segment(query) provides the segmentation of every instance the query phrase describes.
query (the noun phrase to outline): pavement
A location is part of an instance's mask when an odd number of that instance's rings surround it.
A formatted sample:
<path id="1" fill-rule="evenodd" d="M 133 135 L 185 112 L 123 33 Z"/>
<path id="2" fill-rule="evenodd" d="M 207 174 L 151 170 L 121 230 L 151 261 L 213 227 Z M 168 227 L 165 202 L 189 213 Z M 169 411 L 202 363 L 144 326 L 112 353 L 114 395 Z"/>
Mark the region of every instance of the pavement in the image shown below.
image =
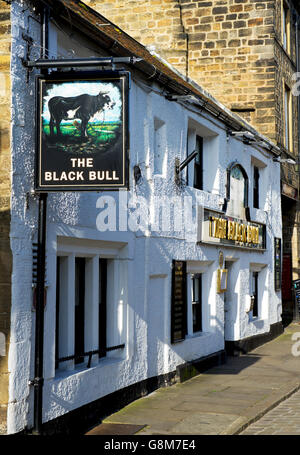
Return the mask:
<path id="1" fill-rule="evenodd" d="M 135 435 L 216 435 L 251 434 L 271 434 L 272 428 L 272 421 L 268 431 L 265 424 L 257 429 L 257 423 L 253 430 L 252 425 L 264 416 L 269 418 L 269 413 L 273 408 L 277 418 L 281 416 L 281 411 L 277 413 L 279 403 L 288 404 L 287 398 L 294 401 L 294 407 L 288 409 L 287 414 L 295 416 L 295 426 L 300 420 L 300 363 L 300 345 L 297 349 L 296 340 L 292 340 L 292 335 L 298 331 L 300 341 L 300 322 L 293 322 L 287 327 L 282 335 L 246 354 L 238 357 L 228 357 L 225 364 L 212 368 L 188 381 L 159 389 L 145 397 L 138 399 L 124 408 L 106 418 L 86 434 L 103 434 L 116 435 L 120 434 Z M 283 424 L 276 426 L 277 431 L 289 431 Z M 298 356 L 292 354 L 292 345 L 294 354 L 299 352 Z"/>

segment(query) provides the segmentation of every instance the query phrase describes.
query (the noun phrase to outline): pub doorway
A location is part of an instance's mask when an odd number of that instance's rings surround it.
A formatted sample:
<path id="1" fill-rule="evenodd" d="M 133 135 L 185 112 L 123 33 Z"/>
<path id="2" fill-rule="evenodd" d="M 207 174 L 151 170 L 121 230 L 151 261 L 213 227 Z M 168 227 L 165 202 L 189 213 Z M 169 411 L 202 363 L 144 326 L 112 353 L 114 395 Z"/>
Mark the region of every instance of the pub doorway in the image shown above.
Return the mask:
<path id="1" fill-rule="evenodd" d="M 224 335 L 225 341 L 233 341 L 235 338 L 235 329 L 238 313 L 238 276 L 239 278 L 237 262 L 239 259 L 227 258 L 226 257 L 224 267 L 228 270 L 227 277 L 227 289 L 224 294 Z"/>

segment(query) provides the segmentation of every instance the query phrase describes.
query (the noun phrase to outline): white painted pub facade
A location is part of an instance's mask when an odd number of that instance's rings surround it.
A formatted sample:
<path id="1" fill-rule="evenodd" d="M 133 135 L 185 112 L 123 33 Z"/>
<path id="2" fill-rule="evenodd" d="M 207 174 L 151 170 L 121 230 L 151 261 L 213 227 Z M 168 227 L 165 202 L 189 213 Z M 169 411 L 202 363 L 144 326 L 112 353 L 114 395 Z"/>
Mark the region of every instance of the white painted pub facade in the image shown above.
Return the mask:
<path id="1" fill-rule="evenodd" d="M 275 161 L 278 151 L 273 144 L 191 82 L 195 92 L 191 97 L 165 96 L 166 88 L 156 79 L 149 79 L 131 65 L 131 84 L 129 92 L 129 189 L 120 191 L 66 192 L 48 193 L 46 273 L 47 297 L 45 309 L 44 356 L 43 421 L 48 422 L 113 393 L 155 377 L 167 377 L 183 366 L 224 352 L 226 345 L 239 349 L 244 341 L 266 334 L 281 322 L 281 294 L 279 289 L 281 222 L 280 187 L 280 164 Z M 8 433 L 16 433 L 33 426 L 33 388 L 28 384 L 34 373 L 34 312 L 32 292 L 32 246 L 37 234 L 37 196 L 32 193 L 35 149 L 34 116 L 34 76 L 27 73 L 20 60 L 26 49 L 20 33 L 22 27 L 33 39 L 37 50 L 40 42 L 40 24 L 29 19 L 31 7 L 23 13 L 22 1 L 12 3 L 12 100 L 13 110 L 11 247 L 13 255 L 11 340 L 9 354 L 10 382 L 8 416 Z M 110 54 L 74 28 L 70 39 L 68 26 L 56 18 L 50 24 L 49 50 L 51 58 L 95 57 Z M 196 149 L 196 157 L 175 176 L 175 163 L 182 163 Z M 219 116 L 202 107 L 204 99 L 214 106 Z M 99 351 L 92 355 L 80 355 L 91 351 Z"/>

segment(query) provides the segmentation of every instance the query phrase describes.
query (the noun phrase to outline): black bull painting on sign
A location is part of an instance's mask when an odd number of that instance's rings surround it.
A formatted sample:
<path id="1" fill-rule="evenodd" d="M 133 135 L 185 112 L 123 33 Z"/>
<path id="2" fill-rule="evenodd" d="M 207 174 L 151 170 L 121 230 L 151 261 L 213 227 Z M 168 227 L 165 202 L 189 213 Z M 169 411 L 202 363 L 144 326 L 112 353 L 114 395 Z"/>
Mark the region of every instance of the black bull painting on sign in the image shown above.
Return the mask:
<path id="1" fill-rule="evenodd" d="M 128 82 L 129 78 L 127 74 L 112 73 L 104 74 L 79 72 L 74 74 L 50 75 L 46 78 L 42 75 L 37 77 L 37 137 L 38 153 L 36 161 L 36 187 L 43 190 L 52 191 L 95 190 L 99 188 L 103 189 L 124 188 L 128 187 Z"/>
<path id="2" fill-rule="evenodd" d="M 97 95 L 93 95 L 83 94 L 78 96 L 70 97 L 54 96 L 49 100 L 48 105 L 50 116 L 50 136 L 54 137 L 54 128 L 56 125 L 56 133 L 57 137 L 61 136 L 60 123 L 64 120 L 77 119 L 81 120 L 81 124 L 80 128 L 81 132 L 81 138 L 87 137 L 87 126 L 89 121 L 95 114 L 108 108 L 111 109 L 115 104 L 107 94 L 109 92 L 100 93 Z"/>

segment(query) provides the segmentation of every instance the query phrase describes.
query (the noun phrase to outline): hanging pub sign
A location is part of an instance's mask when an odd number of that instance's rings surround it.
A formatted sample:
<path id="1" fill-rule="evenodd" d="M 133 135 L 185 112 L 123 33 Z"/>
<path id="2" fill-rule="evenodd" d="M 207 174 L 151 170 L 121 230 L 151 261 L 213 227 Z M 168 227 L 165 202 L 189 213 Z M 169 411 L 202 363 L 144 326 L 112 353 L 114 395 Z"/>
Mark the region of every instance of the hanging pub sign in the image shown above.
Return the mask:
<path id="1" fill-rule="evenodd" d="M 37 96 L 37 143 L 35 188 L 40 191 L 109 190 L 128 187 L 128 90 L 129 72 L 120 72 L 76 73 L 53 73 L 49 76 L 37 76 L 36 90 Z"/>

